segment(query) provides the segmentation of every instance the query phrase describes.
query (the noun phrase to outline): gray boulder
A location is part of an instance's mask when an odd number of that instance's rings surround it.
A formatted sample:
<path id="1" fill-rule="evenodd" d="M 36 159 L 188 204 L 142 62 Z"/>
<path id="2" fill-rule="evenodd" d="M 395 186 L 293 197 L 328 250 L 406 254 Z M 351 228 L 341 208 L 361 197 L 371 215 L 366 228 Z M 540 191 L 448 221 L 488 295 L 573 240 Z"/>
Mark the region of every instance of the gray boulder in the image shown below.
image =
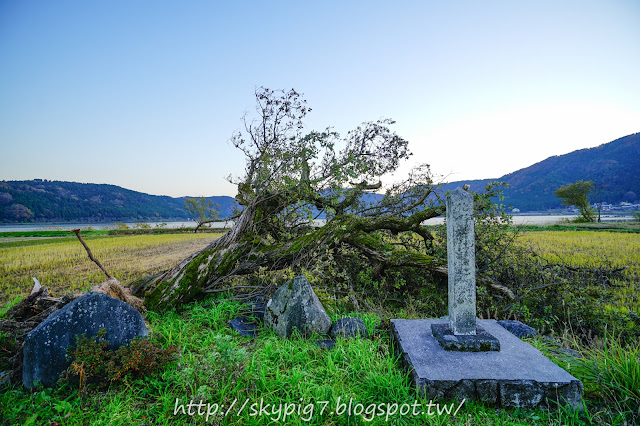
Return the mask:
<path id="1" fill-rule="evenodd" d="M 124 302 L 110 297 L 104 294 L 90 292 L 71 302 L 52 314 L 27 335 L 24 344 L 23 355 L 23 385 L 30 389 L 38 383 L 47 386 L 54 384 L 62 373 L 67 369 L 70 363 L 67 359 L 67 349 L 76 345 L 76 336 L 83 334 L 88 337 L 95 337 L 101 328 L 107 329 L 106 339 L 109 343 L 109 348 L 113 350 L 127 343 L 135 337 L 148 335 L 147 329 L 141 314 L 130 305 Z"/>
<path id="2" fill-rule="evenodd" d="M 298 329 L 303 335 L 307 336 L 315 333 L 326 334 L 331 326 L 331 321 L 307 279 L 303 276 L 299 276 L 276 290 L 273 296 L 266 305 L 264 317 L 265 323 L 275 330 L 276 334 L 282 337 L 290 337 L 294 329 Z"/>
<path id="3" fill-rule="evenodd" d="M 366 326 L 360 317 L 339 318 L 332 326 L 330 334 L 333 339 L 340 337 L 345 338 L 355 338 L 359 336 L 366 338 L 368 337 L 368 332 Z"/>
<path id="4" fill-rule="evenodd" d="M 536 330 L 529 326 L 519 321 L 513 320 L 500 320 L 496 322 L 513 334 L 520 338 L 534 337 L 538 334 Z"/>

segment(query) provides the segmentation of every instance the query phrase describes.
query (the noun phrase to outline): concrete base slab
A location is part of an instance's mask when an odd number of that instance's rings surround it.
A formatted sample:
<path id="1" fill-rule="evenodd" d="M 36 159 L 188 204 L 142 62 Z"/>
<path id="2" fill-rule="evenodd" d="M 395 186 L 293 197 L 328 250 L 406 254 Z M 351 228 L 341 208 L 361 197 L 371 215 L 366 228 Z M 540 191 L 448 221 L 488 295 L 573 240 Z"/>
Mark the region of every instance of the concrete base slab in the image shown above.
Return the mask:
<path id="1" fill-rule="evenodd" d="M 435 319 L 413 320 L 391 319 L 391 332 L 396 351 L 400 353 L 404 365 L 409 371 L 420 394 L 428 399 L 462 399 L 482 401 L 504 407 L 530 408 L 543 406 L 568 405 L 579 410 L 581 406 L 582 383 L 577 379 L 556 365 L 535 348 L 519 339 L 501 326 L 494 320 L 480 320 L 476 322 L 500 342 L 500 351 L 472 352 L 448 351 L 442 348 L 433 335 L 431 327 L 434 324 L 448 324 L 448 319 Z"/>

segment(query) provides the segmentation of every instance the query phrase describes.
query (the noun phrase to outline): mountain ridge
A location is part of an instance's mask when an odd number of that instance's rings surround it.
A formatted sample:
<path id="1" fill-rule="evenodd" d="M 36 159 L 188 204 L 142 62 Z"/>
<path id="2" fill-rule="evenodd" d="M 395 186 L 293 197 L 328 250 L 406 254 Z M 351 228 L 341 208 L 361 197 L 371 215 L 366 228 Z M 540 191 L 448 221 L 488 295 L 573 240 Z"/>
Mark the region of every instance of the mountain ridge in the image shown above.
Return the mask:
<path id="1" fill-rule="evenodd" d="M 603 201 L 612 203 L 640 201 L 640 133 L 635 133 L 592 148 L 587 148 L 551 157 L 495 179 L 485 179 L 451 182 L 442 184 L 440 191 L 447 191 L 468 183 L 475 192 L 481 192 L 489 182 L 504 181 L 511 186 L 504 190 L 504 205 L 518 207 L 522 212 L 561 208 L 561 201 L 553 194 L 558 187 L 580 180 L 592 180 L 596 186 L 596 195 Z M 175 197 L 151 195 L 108 184 L 96 184 L 35 179 L 28 181 L 0 181 L 0 222 L 30 222 L 81 221 L 85 222 L 185 220 L 191 217 L 185 208 L 185 197 Z M 214 196 L 205 197 L 218 205 L 221 218 L 231 217 L 235 199 L 228 196 Z M 374 194 L 369 194 L 374 199 L 382 196 Z"/>
<path id="2" fill-rule="evenodd" d="M 86 222 L 183 220 L 191 218 L 185 207 L 185 197 L 157 196 L 131 190 L 114 185 L 57 181 L 41 179 L 26 181 L 0 181 L 0 222 L 26 222 L 81 221 Z M 233 212 L 234 198 L 226 196 L 205 197 L 217 205 L 221 218 L 230 217 Z"/>
<path id="3" fill-rule="evenodd" d="M 522 211 L 536 211 L 561 208 L 561 200 L 555 196 L 555 190 L 561 186 L 581 180 L 594 182 L 596 197 L 608 203 L 633 202 L 640 201 L 640 140 L 640 133 L 635 133 L 595 147 L 576 150 L 566 154 L 553 156 L 524 168 L 507 174 L 495 179 L 486 179 L 449 182 L 441 186 L 445 191 L 468 183 L 473 191 L 481 191 L 488 182 L 503 181 L 511 186 L 504 190 L 504 204 L 516 207 Z"/>

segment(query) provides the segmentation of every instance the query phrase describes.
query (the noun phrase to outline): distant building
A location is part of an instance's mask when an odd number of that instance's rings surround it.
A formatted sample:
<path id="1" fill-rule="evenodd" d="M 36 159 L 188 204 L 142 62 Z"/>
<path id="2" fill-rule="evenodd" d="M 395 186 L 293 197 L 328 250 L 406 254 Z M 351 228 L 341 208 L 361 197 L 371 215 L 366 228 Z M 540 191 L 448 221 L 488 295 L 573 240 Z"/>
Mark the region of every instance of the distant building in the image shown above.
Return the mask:
<path id="1" fill-rule="evenodd" d="M 612 210 L 613 206 L 612 204 L 606 203 L 602 203 L 602 205 L 601 206 L 603 211 L 608 211 Z"/>

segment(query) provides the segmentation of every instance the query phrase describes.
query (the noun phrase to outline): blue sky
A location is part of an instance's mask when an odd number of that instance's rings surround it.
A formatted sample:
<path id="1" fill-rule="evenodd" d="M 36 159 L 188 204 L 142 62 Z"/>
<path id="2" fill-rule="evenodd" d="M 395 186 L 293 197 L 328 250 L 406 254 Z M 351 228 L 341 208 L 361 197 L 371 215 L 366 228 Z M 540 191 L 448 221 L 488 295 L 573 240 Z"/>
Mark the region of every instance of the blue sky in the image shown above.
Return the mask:
<path id="1" fill-rule="evenodd" d="M 414 156 L 395 178 L 400 178 L 411 164 L 428 162 L 435 172 L 452 180 L 495 178 L 552 156 L 599 145 L 640 130 L 640 4 L 637 0 L 581 1 L 316 1 L 122 1 L 0 0 L 0 179 L 13 180 L 38 178 L 112 184 L 157 195 L 235 195 L 235 189 L 223 177 L 243 172 L 243 158 L 228 142 L 245 111 L 253 111 L 255 87 L 294 88 L 303 94 L 313 109 L 306 122 L 310 130 L 332 126 L 343 134 L 363 121 L 387 117 L 397 120 L 394 130 L 409 141 Z"/>

